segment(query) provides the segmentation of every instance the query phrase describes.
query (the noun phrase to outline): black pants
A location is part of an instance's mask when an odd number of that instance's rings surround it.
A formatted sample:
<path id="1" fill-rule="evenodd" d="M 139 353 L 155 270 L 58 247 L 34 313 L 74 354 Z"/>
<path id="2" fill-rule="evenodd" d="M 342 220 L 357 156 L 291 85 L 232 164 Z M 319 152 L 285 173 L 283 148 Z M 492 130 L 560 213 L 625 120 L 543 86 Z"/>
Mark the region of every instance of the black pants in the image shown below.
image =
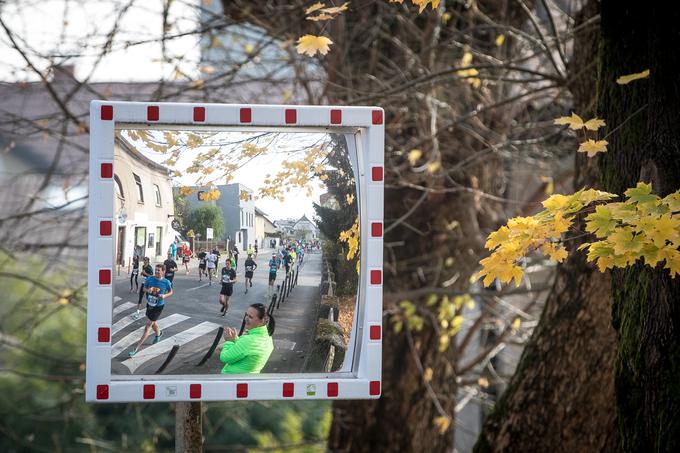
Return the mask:
<path id="1" fill-rule="evenodd" d="M 135 285 L 137 288 L 139 287 L 138 282 L 138 274 L 133 273 L 130 278 L 130 282 L 131 290 L 133 287 L 133 279 L 135 284 Z"/>

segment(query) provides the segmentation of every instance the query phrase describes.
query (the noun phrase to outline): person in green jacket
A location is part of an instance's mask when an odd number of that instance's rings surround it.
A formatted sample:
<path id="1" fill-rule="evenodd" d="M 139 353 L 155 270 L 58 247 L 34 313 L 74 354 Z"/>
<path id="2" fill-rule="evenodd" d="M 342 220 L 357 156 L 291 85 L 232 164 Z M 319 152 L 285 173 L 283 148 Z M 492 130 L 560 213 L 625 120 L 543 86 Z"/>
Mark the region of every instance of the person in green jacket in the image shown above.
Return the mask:
<path id="1" fill-rule="evenodd" d="M 259 373 L 266 364 L 273 350 L 273 343 L 272 336 L 275 326 L 274 318 L 266 313 L 266 308 L 261 302 L 250 306 L 245 315 L 245 324 L 246 334 L 242 336 L 237 335 L 236 329 L 229 327 L 225 328 L 224 335 L 225 343 L 220 354 L 220 361 L 226 365 L 221 369 L 221 374 L 252 373 Z"/>

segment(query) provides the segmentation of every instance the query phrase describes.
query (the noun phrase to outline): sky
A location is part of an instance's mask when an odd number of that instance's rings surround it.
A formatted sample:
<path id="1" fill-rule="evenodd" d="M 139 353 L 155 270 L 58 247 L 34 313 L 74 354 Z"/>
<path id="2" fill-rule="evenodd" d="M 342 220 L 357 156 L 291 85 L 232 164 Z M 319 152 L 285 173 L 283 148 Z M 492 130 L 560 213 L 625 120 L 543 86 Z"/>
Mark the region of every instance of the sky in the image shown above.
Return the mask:
<path id="1" fill-rule="evenodd" d="M 256 196 L 260 187 L 265 185 L 264 181 L 267 176 L 273 176 L 282 169 L 283 162 L 299 161 L 305 149 L 323 145 L 329 141 L 329 135 L 324 133 L 265 133 L 221 132 L 214 135 L 201 146 L 193 149 L 184 148 L 175 165 L 170 166 L 164 163 L 168 156 L 148 148 L 142 140 L 131 140 L 128 131 L 122 131 L 122 135 L 141 152 L 153 161 L 180 172 L 183 176 L 175 177 L 173 182 L 177 185 L 195 186 L 198 175 L 187 173 L 186 169 L 191 166 L 195 158 L 210 149 L 214 149 L 217 143 L 223 144 L 219 152 L 226 160 L 241 148 L 244 140 L 254 140 L 258 137 L 254 143 L 260 147 L 266 147 L 267 151 L 247 162 L 234 172 L 232 183 L 239 183 L 253 190 Z M 312 202 L 319 203 L 319 196 L 327 191 L 321 180 L 314 178 L 310 181 L 312 189 L 311 197 L 307 195 L 306 190 L 292 185 L 288 186 L 289 191 L 283 191 L 284 201 L 280 202 L 269 197 L 256 197 L 255 206 L 267 214 L 271 220 L 288 219 L 296 219 L 306 215 L 311 221 L 315 216 Z M 162 131 L 150 131 L 159 142 L 166 143 Z M 223 176 L 211 178 L 215 184 L 220 185 L 226 182 Z M 185 137 L 181 131 L 174 135 L 181 140 Z"/>
<path id="2" fill-rule="evenodd" d="M 50 64 L 40 55 L 51 54 L 60 56 L 60 63 L 76 65 L 76 78 L 82 80 L 91 75 L 90 81 L 156 81 L 163 75 L 168 78 L 174 77 L 175 67 L 167 63 L 163 64 L 154 57 L 161 55 L 159 42 L 143 43 L 149 40 L 156 40 L 161 36 L 162 24 L 162 0 L 137 0 L 120 16 L 119 30 L 111 46 L 112 52 L 105 56 L 92 74 L 92 68 L 107 34 L 111 31 L 123 5 L 127 4 L 129 0 L 82 0 L 78 1 L 52 0 L 0 0 L 0 16 L 21 47 L 28 49 L 27 56 L 36 67 L 43 70 Z M 0 27 L 0 81 L 34 81 L 39 79 L 35 74 L 25 70 L 26 64 L 21 55 L 13 49 L 5 31 Z M 198 36 L 194 34 L 176 38 L 167 42 L 168 55 L 184 57 L 179 69 L 192 77 L 198 77 L 198 64 L 200 53 Z M 177 35 L 194 30 L 198 23 L 198 0 L 174 0 L 169 10 L 168 21 L 172 26 L 168 34 Z"/>

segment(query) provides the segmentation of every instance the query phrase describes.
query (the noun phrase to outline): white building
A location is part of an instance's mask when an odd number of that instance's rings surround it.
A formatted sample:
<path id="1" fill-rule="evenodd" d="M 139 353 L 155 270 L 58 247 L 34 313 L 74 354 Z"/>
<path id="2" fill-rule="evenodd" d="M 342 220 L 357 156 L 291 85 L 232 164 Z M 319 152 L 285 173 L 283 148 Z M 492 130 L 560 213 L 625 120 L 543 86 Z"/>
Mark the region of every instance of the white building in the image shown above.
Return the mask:
<path id="1" fill-rule="evenodd" d="M 315 224 L 306 217 L 306 215 L 304 215 L 299 219 L 295 223 L 292 228 L 295 239 L 315 240 L 319 237 L 319 233 L 318 229 Z"/>
<path id="2" fill-rule="evenodd" d="M 272 244 L 271 240 L 274 240 L 273 247 L 277 247 L 279 243 L 280 231 L 273 222 L 269 219 L 265 213 L 256 207 L 255 208 L 255 234 L 256 242 L 260 248 L 270 248 Z"/>
<path id="3" fill-rule="evenodd" d="M 122 139 L 117 137 L 114 148 L 114 171 L 115 211 L 117 218 L 117 227 L 115 231 L 116 263 L 125 266 L 129 265 L 136 250 L 141 257 L 148 256 L 152 261 L 163 262 L 171 243 L 175 240 L 176 231 L 170 225 L 174 217 L 174 203 L 171 182 L 168 169 L 145 157 L 131 145 Z"/>

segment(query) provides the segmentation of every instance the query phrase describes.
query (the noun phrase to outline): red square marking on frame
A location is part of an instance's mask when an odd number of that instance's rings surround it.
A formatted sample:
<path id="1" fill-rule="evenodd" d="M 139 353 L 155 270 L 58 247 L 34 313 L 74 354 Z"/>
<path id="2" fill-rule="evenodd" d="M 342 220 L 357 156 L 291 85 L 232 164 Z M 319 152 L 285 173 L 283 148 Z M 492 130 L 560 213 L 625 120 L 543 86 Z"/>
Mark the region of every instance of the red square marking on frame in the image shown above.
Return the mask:
<path id="1" fill-rule="evenodd" d="M 341 124 L 342 120 L 342 111 L 338 109 L 334 109 L 330 111 L 330 120 L 331 124 Z"/>
<path id="2" fill-rule="evenodd" d="M 191 384 L 190 387 L 190 398 L 194 399 L 199 398 L 201 398 L 202 391 L 201 384 Z"/>
<path id="3" fill-rule="evenodd" d="M 382 283 L 382 279 L 381 272 L 380 270 L 371 270 L 370 273 L 370 283 L 376 285 L 378 285 Z"/>
<path id="4" fill-rule="evenodd" d="M 100 236 L 111 236 L 112 232 L 112 222 L 110 221 L 100 221 Z"/>
<path id="5" fill-rule="evenodd" d="M 285 112 L 285 123 L 288 124 L 295 124 L 297 121 L 297 113 L 295 109 L 286 109 Z"/>
<path id="6" fill-rule="evenodd" d="M 330 397 L 337 397 L 338 395 L 338 383 L 336 382 L 329 382 L 327 385 L 327 396 Z"/>
<path id="7" fill-rule="evenodd" d="M 294 384 L 292 383 L 284 383 L 283 385 L 283 389 L 282 396 L 285 397 L 293 397 L 294 395 Z"/>
<path id="8" fill-rule="evenodd" d="M 96 399 L 100 400 L 104 400 L 109 398 L 109 386 L 107 385 L 97 385 L 96 390 Z"/>
<path id="9" fill-rule="evenodd" d="M 243 123 L 248 123 L 252 122 L 252 112 L 250 108 L 241 108 L 240 111 L 240 122 Z"/>
<path id="10" fill-rule="evenodd" d="M 372 180 L 375 181 L 382 181 L 383 179 L 383 167 L 372 167 Z"/>
<path id="11" fill-rule="evenodd" d="M 100 177 L 103 179 L 109 179 L 113 178 L 113 164 L 111 163 L 102 163 L 100 169 Z"/>
<path id="12" fill-rule="evenodd" d="M 103 328 L 98 328 L 98 342 L 107 343 L 110 341 L 110 328 L 106 327 L 101 327 Z"/>
<path id="13" fill-rule="evenodd" d="M 99 270 L 99 284 L 102 285 L 109 285 L 111 282 L 111 270 L 109 269 L 101 269 L 103 270 Z"/>
<path id="14" fill-rule="evenodd" d="M 377 325 L 373 325 L 371 326 L 370 327 L 370 333 L 369 335 L 371 340 L 380 340 L 381 338 L 381 326 Z"/>
<path id="15" fill-rule="evenodd" d="M 113 118 L 113 106 L 109 105 L 102 105 L 100 111 L 101 120 L 112 120 Z"/>
<path id="16" fill-rule="evenodd" d="M 148 106 L 147 109 L 147 120 L 150 121 L 158 121 L 159 119 L 159 107 L 157 106 Z"/>
<path id="17" fill-rule="evenodd" d="M 369 388 L 369 394 L 372 395 L 380 395 L 381 387 L 381 382 L 379 381 L 370 381 Z"/>
<path id="18" fill-rule="evenodd" d="M 236 387 L 236 394 L 237 398 L 247 398 L 248 396 L 248 384 L 246 383 L 238 383 Z"/>
<path id="19" fill-rule="evenodd" d="M 382 223 L 377 222 L 373 222 L 371 225 L 371 235 L 374 237 L 381 237 L 382 235 Z"/>
<path id="20" fill-rule="evenodd" d="M 383 112 L 380 110 L 376 110 L 372 111 L 372 124 L 377 125 L 382 124 L 383 122 Z"/>
<path id="21" fill-rule="evenodd" d="M 146 399 L 154 399 L 155 397 L 155 385 L 153 384 L 145 384 L 143 387 L 143 398 Z"/>
<path id="22" fill-rule="evenodd" d="M 205 120 L 205 108 L 203 107 L 194 107 L 193 112 L 193 118 L 195 122 L 204 122 Z"/>

